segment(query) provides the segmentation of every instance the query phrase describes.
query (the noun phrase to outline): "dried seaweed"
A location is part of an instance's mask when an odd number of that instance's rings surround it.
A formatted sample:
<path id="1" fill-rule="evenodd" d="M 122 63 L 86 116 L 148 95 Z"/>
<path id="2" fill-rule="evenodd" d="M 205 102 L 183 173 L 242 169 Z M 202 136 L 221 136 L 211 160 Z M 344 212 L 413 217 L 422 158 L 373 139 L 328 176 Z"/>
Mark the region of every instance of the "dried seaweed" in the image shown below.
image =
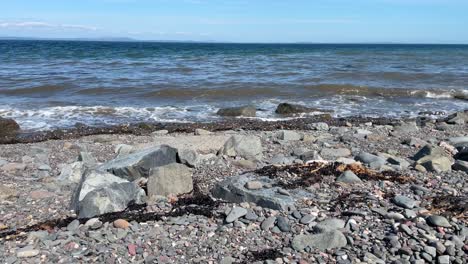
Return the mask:
<path id="1" fill-rule="evenodd" d="M 275 260 L 275 259 L 284 257 L 284 254 L 282 253 L 277 249 L 263 249 L 265 250 L 255 251 L 251 251 L 246 254 L 247 258 L 243 261 L 239 263 L 244 264 L 258 262 L 258 261 Z"/>
<path id="2" fill-rule="evenodd" d="M 391 181 L 401 183 L 407 183 L 415 180 L 411 177 L 402 175 L 397 172 L 389 171 L 378 172 L 367 168 L 360 164 L 356 163 L 348 165 L 336 162 L 330 163 L 315 162 L 305 165 L 293 165 L 279 166 L 273 165 L 264 167 L 255 171 L 256 174 L 279 180 L 278 185 L 286 189 L 292 189 L 300 187 L 309 186 L 322 181 L 324 176 L 333 176 L 337 177 L 345 171 L 350 170 L 354 172 L 358 177 L 364 180 L 372 180 Z"/>
<path id="3" fill-rule="evenodd" d="M 457 196 L 451 195 L 443 195 L 441 196 L 437 196 L 432 198 L 430 211 L 434 214 L 438 214 L 447 216 L 451 217 L 455 217 L 468 220 L 468 195 Z"/>
<path id="4" fill-rule="evenodd" d="M 133 221 L 139 222 L 158 221 L 168 217 L 176 217 L 189 214 L 206 216 L 210 218 L 214 217 L 213 212 L 220 202 L 215 201 L 208 196 L 199 194 L 183 197 L 176 201 L 171 211 L 162 213 L 146 212 L 146 205 L 131 205 L 124 211 L 105 214 L 99 216 L 99 219 L 104 222 L 112 222 L 118 219 L 125 219 L 130 222 Z M 0 232 L 0 239 L 3 238 L 11 239 L 20 235 L 35 231 L 44 230 L 51 231 L 57 228 L 63 228 L 76 219 L 75 217 L 69 217 L 64 219 L 57 219 L 51 220 L 25 227 L 6 230 Z M 79 219 L 80 223 L 85 223 L 88 219 Z"/>

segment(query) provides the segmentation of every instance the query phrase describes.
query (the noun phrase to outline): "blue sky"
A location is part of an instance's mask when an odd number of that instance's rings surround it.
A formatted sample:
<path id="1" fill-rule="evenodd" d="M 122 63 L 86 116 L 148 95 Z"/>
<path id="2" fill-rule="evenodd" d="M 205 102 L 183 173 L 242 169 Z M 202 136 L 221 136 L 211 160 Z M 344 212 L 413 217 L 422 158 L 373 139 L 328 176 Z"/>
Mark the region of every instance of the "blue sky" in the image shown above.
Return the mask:
<path id="1" fill-rule="evenodd" d="M 91 38 L 110 37 L 128 37 L 147 40 L 185 40 L 208 41 L 250 42 L 332 42 L 336 43 L 367 42 L 440 43 L 468 43 L 468 0 L 281 0 L 106 0 L 4 0 L 0 5 L 0 36 L 12 36 L 58 38 L 87 37 Z"/>

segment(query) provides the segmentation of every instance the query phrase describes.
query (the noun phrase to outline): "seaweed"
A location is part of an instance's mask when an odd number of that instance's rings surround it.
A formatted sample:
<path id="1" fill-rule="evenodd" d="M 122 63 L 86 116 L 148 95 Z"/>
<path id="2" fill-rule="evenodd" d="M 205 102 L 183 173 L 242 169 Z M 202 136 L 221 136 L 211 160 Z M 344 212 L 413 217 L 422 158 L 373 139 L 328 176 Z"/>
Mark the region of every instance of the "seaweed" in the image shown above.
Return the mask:
<path id="1" fill-rule="evenodd" d="M 430 212 L 434 214 L 438 214 L 456 218 L 468 220 L 468 195 L 465 194 L 460 196 L 448 195 L 440 195 L 432 198 Z"/>

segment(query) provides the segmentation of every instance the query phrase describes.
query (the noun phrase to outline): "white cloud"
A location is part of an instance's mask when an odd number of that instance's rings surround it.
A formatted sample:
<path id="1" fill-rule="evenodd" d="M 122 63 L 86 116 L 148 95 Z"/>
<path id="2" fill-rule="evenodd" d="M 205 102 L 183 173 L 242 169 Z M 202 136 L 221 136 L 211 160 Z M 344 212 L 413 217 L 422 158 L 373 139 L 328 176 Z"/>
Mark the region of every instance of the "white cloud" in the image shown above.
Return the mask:
<path id="1" fill-rule="evenodd" d="M 99 29 L 96 27 L 83 25 L 71 24 L 56 24 L 38 21 L 22 21 L 20 22 L 0 22 L 0 28 L 40 28 L 59 29 L 74 30 L 91 31 L 95 31 Z"/>

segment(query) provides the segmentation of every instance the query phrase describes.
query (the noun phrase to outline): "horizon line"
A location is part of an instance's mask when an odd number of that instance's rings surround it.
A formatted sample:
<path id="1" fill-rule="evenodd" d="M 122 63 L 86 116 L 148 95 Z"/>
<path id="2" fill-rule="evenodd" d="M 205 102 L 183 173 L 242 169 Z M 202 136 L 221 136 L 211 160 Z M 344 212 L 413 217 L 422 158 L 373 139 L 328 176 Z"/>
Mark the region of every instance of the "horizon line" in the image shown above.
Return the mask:
<path id="1" fill-rule="evenodd" d="M 92 37 L 88 38 L 84 37 L 57 38 L 51 37 L 29 37 L 7 36 L 0 36 L 0 40 L 21 40 L 52 41 L 64 41 L 77 42 L 81 41 L 86 42 L 118 42 L 122 43 L 127 42 L 137 42 L 160 43 L 184 43 L 217 44 L 318 44 L 316 45 L 325 44 L 345 45 L 360 44 L 385 45 L 468 45 L 468 43 L 435 42 L 394 42 L 390 41 L 386 42 L 375 42 L 371 41 L 365 42 L 319 42 L 307 41 L 285 42 L 260 42 L 238 41 L 228 41 L 206 40 L 200 40 L 202 41 L 194 40 L 149 40 L 137 39 L 129 37 Z"/>

